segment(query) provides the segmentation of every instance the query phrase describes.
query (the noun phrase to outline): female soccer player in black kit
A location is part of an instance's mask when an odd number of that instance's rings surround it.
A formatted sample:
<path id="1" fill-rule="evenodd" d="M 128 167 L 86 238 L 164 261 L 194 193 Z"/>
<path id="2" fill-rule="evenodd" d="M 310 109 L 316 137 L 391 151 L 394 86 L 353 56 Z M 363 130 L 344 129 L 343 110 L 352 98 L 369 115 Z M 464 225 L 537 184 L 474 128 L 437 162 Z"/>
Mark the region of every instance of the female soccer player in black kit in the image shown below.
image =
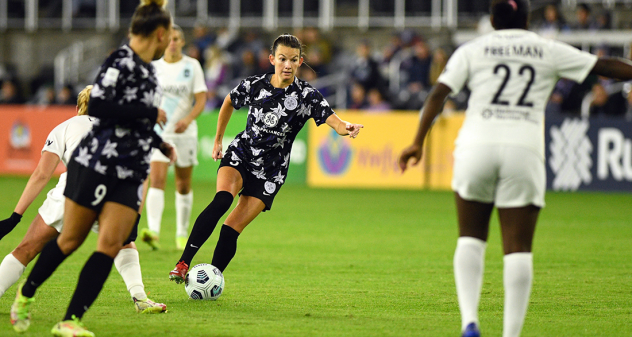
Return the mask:
<path id="1" fill-rule="evenodd" d="M 49 242 L 42 251 L 40 257 L 26 281 L 18 290 L 16 298 L 11 310 L 11 320 L 16 331 L 22 332 L 28 328 L 30 321 L 29 308 L 36 290 L 72 252 L 82 244 L 95 220 L 99 220 L 99 233 L 96 250 L 88 260 L 81 272 L 75 291 L 63 320 L 53 327 L 52 332 L 54 336 L 95 336 L 81 324 L 80 319 L 97 297 L 110 272 L 114 259 L 133 228 L 142 197 L 142 183 L 147 177 L 152 147 L 160 148 L 171 160 L 175 160 L 175 151 L 152 130 L 157 121 L 162 126 L 166 121 L 166 113 L 157 108 L 160 101 L 160 93 L 154 69 L 150 62 L 162 56 L 171 39 L 171 15 L 164 8 L 165 0 L 142 0 L 133 17 L 130 29 L 130 42 L 112 53 L 102 66 L 93 86 L 88 111 L 89 115 L 98 117 L 99 121 L 77 146 L 68 164 L 64 224 L 64 228 L 58 238 Z"/>
<path id="2" fill-rule="evenodd" d="M 363 126 L 342 121 L 334 112 L 321 94 L 308 83 L 297 78 L 296 72 L 303 62 L 301 42 L 294 36 L 285 33 L 274 41 L 269 58 L 275 69 L 274 73 L 248 77 L 227 95 L 220 110 L 213 152 L 213 159 L 221 159 L 217 180 L 216 194 L 213 200 L 196 220 L 184 251 L 174 270 L 170 272 L 169 278 L 177 283 L 183 282 L 193 257 L 211 234 L 220 218 L 227 212 L 236 194 L 240 194 L 238 204 L 229 215 L 221 229 L 219 239 L 211 263 L 223 272 L 235 254 L 238 236 L 249 223 L 263 211 L 269 210 L 275 197 L 285 180 L 288 169 L 292 144 L 297 134 L 311 117 L 319 125 L 326 123 L 340 135 L 355 138 Z M 223 155 L 222 150 L 222 139 L 228 122 L 234 108 L 238 109 L 243 106 L 250 106 L 246 129 L 239 133 Z"/>

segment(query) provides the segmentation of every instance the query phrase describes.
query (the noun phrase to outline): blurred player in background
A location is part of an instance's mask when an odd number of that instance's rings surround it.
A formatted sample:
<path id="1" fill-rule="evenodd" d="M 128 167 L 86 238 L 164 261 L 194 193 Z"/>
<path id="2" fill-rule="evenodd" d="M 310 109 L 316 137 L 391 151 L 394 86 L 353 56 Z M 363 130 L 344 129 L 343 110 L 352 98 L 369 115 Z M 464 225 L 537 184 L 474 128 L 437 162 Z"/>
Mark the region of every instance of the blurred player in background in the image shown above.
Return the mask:
<path id="1" fill-rule="evenodd" d="M 130 42 L 112 53 L 101 66 L 92 90 L 88 114 L 99 118 L 90 131 L 80 142 L 68 162 L 65 195 L 64 229 L 57 238 L 46 244 L 25 283 L 18 288 L 16 298 L 11 309 L 11 317 L 15 330 L 25 331 L 30 323 L 30 305 L 38 287 L 49 278 L 58 266 L 83 243 L 93 223 L 98 217 L 99 229 L 96 251 L 89 257 L 80 274 L 76 288 L 63 320 L 55 325 L 51 331 L 56 336 L 95 336 L 82 325 L 80 320 L 98 296 L 110 272 L 114 259 L 134 227 L 142 197 L 143 183 L 148 173 L 152 147 L 160 147 L 166 156 L 175 162 L 175 152 L 172 146 L 162 141 L 153 128 L 156 123 L 164 125 L 166 118 L 165 112 L 159 109 L 160 91 L 151 60 L 161 58 L 171 39 L 171 14 L 164 8 L 165 0 L 143 0 L 134 13 L 129 31 Z"/>
<path id="2" fill-rule="evenodd" d="M 182 54 L 182 50 L 185 44 L 184 34 L 179 26 L 174 25 L 172 39 L 163 58 L 152 63 L 156 69 L 156 75 L 163 92 L 161 107 L 166 112 L 168 121 L 161 134 L 163 140 L 172 144 L 176 149 L 178 156 L 175 166 L 175 173 L 176 193 L 175 197 L 176 215 L 176 245 L 178 249 L 183 250 L 187 240 L 190 216 L 193 203 L 193 193 L 191 189 L 191 182 L 193 167 L 198 164 L 197 157 L 197 125 L 195 120 L 202 112 L 205 106 L 207 89 L 204 79 L 204 74 L 200 63 L 195 59 Z M 146 198 L 147 206 L 147 217 L 148 229 L 141 230 L 141 239 L 146 242 L 154 249 L 159 249 L 159 237 L 164 207 L 164 192 L 169 164 L 169 158 L 163 155 L 160 150 L 154 149 L 151 157 L 149 187 Z"/>
<path id="3" fill-rule="evenodd" d="M 355 138 L 363 126 L 342 121 L 334 112 L 322 95 L 308 83 L 295 77 L 297 70 L 303 62 L 302 45 L 296 36 L 283 34 L 274 41 L 269 59 L 274 68 L 274 73 L 252 76 L 245 79 L 226 96 L 219 113 L 218 123 L 212 156 L 215 160 L 221 159 L 217 180 L 216 194 L 213 200 L 197 218 L 183 253 L 174 270 L 168 276 L 177 283 L 183 282 L 192 259 L 212 233 L 218 221 L 229 209 L 235 196 L 239 193 L 239 201 L 220 230 L 220 235 L 211 263 L 223 272 L 236 253 L 237 239 L 246 226 L 263 211 L 269 210 L 277 193 L 284 183 L 288 170 L 292 145 L 297 134 L 312 117 L 318 126 L 326 123 L 340 135 Z M 246 129 L 237 135 L 224 155 L 222 149 L 222 142 L 225 130 L 234 109 L 249 106 Z"/>
<path id="4" fill-rule="evenodd" d="M 483 276 L 484 258 L 490 218 L 493 208 L 497 207 L 501 226 L 504 255 L 504 288 L 505 292 L 503 337 L 515 337 L 520 335 L 527 310 L 533 276 L 532 243 L 538 215 L 544 204 L 546 183 L 544 157 L 544 111 L 548 98 L 559 78 L 567 78 L 581 83 L 589 73 L 622 79 L 632 79 L 632 67 L 628 62 L 611 59 L 601 59 L 560 42 L 543 38 L 528 30 L 529 0 L 493 0 L 491 6 L 491 23 L 496 30 L 465 44 L 455 51 L 424 104 L 419 129 L 413 144 L 404 150 L 399 159 L 400 168 L 405 172 L 410 158 L 415 166 L 422 156 L 423 142 L 435 118 L 440 113 L 447 94 L 458 93 L 465 85 L 472 90 L 469 100 L 464 122 L 456 141 L 452 187 L 455 193 L 459 227 L 459 237 L 454 258 L 454 271 L 464 337 L 480 336 L 478 310 Z"/>
<path id="5" fill-rule="evenodd" d="M 66 165 L 72 153 L 84 135 L 88 133 L 97 119 L 87 115 L 87 110 L 92 84 L 79 93 L 77 101 L 77 116 L 69 119 L 54 128 L 48 136 L 39 163 L 26 186 L 11 217 L 0 222 L 0 228 L 10 231 L 17 223 L 27 209 L 41 192 L 52 176 L 60 160 Z M 48 192 L 47 197 L 38 212 L 21 243 L 0 262 L 0 298 L 8 288 L 18 281 L 27 266 L 41 251 L 46 243 L 58 236 L 62 229 L 63 225 L 64 204 L 65 200 L 63 194 L 66 184 L 67 173 L 63 172 L 56 186 Z M 132 232 L 123 247 L 114 260 L 114 264 L 125 282 L 135 304 L 137 312 L 144 313 L 157 313 L 166 311 L 166 305 L 149 300 L 144 290 L 138 252 L 134 243 L 136 236 L 139 216 Z"/>

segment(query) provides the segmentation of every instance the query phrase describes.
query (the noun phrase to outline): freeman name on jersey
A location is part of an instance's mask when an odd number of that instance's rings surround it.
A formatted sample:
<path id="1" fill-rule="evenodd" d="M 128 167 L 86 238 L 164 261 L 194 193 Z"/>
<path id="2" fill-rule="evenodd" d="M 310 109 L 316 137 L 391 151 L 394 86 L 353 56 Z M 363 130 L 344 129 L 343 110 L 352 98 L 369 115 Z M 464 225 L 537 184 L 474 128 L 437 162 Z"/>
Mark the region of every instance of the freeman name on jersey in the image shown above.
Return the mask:
<path id="1" fill-rule="evenodd" d="M 514 45 L 512 46 L 491 46 L 485 47 L 484 52 L 485 56 L 498 56 L 502 57 L 519 56 L 526 57 L 543 59 L 543 48 L 536 46 L 532 46 Z"/>

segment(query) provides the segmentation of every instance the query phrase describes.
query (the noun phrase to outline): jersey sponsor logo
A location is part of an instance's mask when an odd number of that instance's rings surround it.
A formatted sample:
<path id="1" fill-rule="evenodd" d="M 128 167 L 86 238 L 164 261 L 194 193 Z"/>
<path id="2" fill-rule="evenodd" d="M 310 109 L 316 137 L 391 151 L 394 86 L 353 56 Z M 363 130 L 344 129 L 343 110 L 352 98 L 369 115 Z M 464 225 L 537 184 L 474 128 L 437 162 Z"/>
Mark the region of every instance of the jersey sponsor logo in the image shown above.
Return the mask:
<path id="1" fill-rule="evenodd" d="M 163 93 L 167 93 L 172 94 L 177 96 L 187 94 L 187 86 L 184 84 L 180 85 L 171 85 L 161 86 Z"/>
<path id="2" fill-rule="evenodd" d="M 284 107 L 289 110 L 295 110 L 298 105 L 298 101 L 295 97 L 291 96 L 289 97 L 287 97 L 284 101 Z"/>
<path id="3" fill-rule="evenodd" d="M 496 120 L 521 120 L 533 123 L 538 124 L 537 120 L 533 118 L 532 114 L 528 111 L 523 110 L 506 108 L 498 107 L 494 107 L 490 109 L 484 109 L 481 114 L 482 118 L 488 120 L 493 118 Z"/>
<path id="4" fill-rule="evenodd" d="M 274 127 L 278 124 L 279 118 L 275 113 L 271 112 L 264 114 L 264 116 L 263 121 L 266 126 L 270 127 Z"/>
<path id="5" fill-rule="evenodd" d="M 576 119 L 565 119 L 560 127 L 554 126 L 550 129 L 550 133 L 552 140 L 550 144 L 551 156 L 548 162 L 555 176 L 553 179 L 552 186 L 554 190 L 576 191 L 582 183 L 589 184 L 592 180 L 591 168 L 592 164 L 591 154 L 593 146 L 588 137 L 587 132 L 590 126 L 588 120 Z"/>
<path id="6" fill-rule="evenodd" d="M 267 180 L 264 184 L 264 187 L 265 191 L 263 194 L 267 196 L 269 196 L 276 191 L 276 184 L 272 182 L 268 181 Z"/>

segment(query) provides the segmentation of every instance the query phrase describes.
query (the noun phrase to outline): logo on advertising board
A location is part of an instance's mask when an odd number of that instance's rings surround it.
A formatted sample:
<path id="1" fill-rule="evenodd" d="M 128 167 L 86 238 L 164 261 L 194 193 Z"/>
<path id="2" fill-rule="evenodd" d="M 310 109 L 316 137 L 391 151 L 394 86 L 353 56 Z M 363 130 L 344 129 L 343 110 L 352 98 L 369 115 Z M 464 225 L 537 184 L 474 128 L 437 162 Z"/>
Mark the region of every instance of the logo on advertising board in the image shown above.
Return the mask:
<path id="1" fill-rule="evenodd" d="M 331 175 L 342 175 L 349 169 L 353 154 L 351 148 L 347 142 L 347 139 L 339 136 L 333 129 L 319 146 L 318 149 L 318 162 L 324 172 Z"/>
<path id="2" fill-rule="evenodd" d="M 593 163 L 591 156 L 593 150 L 593 146 L 589 138 L 587 133 L 590 127 L 588 120 L 584 119 L 565 119 L 560 126 L 552 126 L 550 130 L 551 141 L 549 145 L 550 153 L 549 164 L 551 169 L 555 175 L 552 182 L 553 190 L 574 191 L 578 189 L 582 183 L 589 185 L 592 181 L 592 176 L 591 171 Z"/>
<path id="3" fill-rule="evenodd" d="M 12 149 L 27 149 L 30 147 L 31 139 L 31 133 L 30 129 L 27 124 L 23 123 L 18 120 L 13 125 L 11 129 L 10 142 Z"/>

